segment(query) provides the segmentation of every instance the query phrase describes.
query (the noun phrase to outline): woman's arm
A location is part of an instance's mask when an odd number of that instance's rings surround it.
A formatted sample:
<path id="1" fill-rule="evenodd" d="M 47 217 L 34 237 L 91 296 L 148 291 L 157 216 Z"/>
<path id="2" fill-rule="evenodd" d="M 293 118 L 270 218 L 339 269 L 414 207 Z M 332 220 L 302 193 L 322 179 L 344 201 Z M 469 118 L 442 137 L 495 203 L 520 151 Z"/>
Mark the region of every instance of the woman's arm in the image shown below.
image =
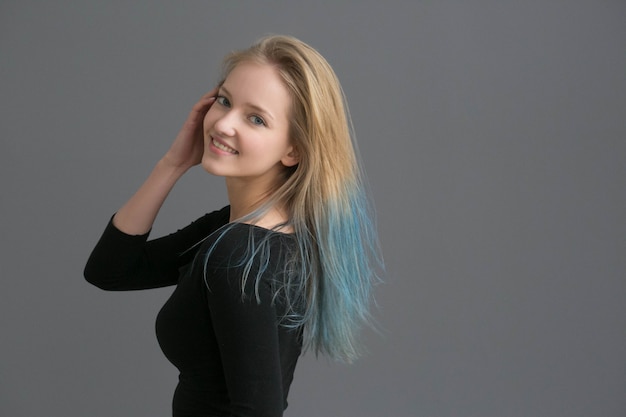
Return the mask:
<path id="1" fill-rule="evenodd" d="M 137 191 L 118 211 L 108 225 L 89 258 L 84 273 L 87 280 L 100 288 L 112 290 L 123 290 L 158 287 L 175 284 L 178 277 L 178 268 L 187 261 L 189 254 L 182 256 L 182 252 L 189 252 L 189 248 L 196 244 L 198 239 L 213 231 L 215 224 L 213 217 L 205 218 L 170 236 L 147 243 L 148 234 L 161 207 L 174 185 L 187 170 L 201 161 L 204 147 L 203 138 L 203 119 L 214 100 L 218 90 L 214 89 L 202 97 L 194 106 L 179 133 L 168 151 L 157 164 L 147 179 Z"/>
<path id="2" fill-rule="evenodd" d="M 140 235 L 132 235 L 121 232 L 110 221 L 88 259 L 84 272 L 86 280 L 97 287 L 107 290 L 129 290 L 154 288 L 177 284 L 179 274 L 179 269 L 192 261 L 202 241 L 214 231 L 228 222 L 229 216 L 229 206 L 217 211 L 209 213 L 184 228 L 164 237 L 148 241 L 148 233 Z"/>
<path id="3" fill-rule="evenodd" d="M 272 416 L 278 417 L 283 415 L 286 389 L 291 381 L 283 381 L 283 371 L 281 363 L 281 351 L 295 362 L 301 347 L 295 346 L 297 331 L 282 341 L 285 345 L 281 346 L 281 338 L 278 317 L 283 314 L 284 306 L 280 298 L 275 298 L 273 281 L 282 273 L 281 246 L 276 242 L 272 243 L 270 259 L 258 278 L 258 287 L 256 283 L 258 272 L 264 262 L 260 255 L 256 255 L 245 284 L 241 282 L 247 266 L 239 261 L 247 252 L 247 241 L 251 228 L 241 225 L 230 229 L 214 247 L 208 259 L 206 270 L 200 266 L 193 272 L 204 274 L 207 286 L 207 296 L 213 330 L 220 352 L 220 358 L 230 401 L 230 415 L 234 417 Z M 261 234 L 255 239 L 262 239 Z"/>
<path id="4" fill-rule="evenodd" d="M 262 282 L 259 289 L 260 303 L 257 303 L 252 284 L 246 290 L 252 293 L 242 300 L 240 287 L 236 282 L 239 277 L 227 277 L 223 274 L 212 281 L 209 292 L 209 306 L 214 330 L 220 349 L 220 355 L 230 402 L 230 415 L 240 417 L 267 416 L 278 417 L 283 415 L 284 397 L 276 307 L 272 302 L 272 295 L 268 282 Z"/>
<path id="5" fill-rule="evenodd" d="M 145 182 L 114 216 L 113 223 L 119 230 L 130 235 L 143 235 L 150 230 L 161 207 L 170 192 L 176 183 L 188 169 L 200 163 L 202 158 L 204 146 L 203 139 L 203 118 L 215 100 L 216 88 L 202 97 L 194 106 L 178 135 L 168 151 L 155 167 Z"/>

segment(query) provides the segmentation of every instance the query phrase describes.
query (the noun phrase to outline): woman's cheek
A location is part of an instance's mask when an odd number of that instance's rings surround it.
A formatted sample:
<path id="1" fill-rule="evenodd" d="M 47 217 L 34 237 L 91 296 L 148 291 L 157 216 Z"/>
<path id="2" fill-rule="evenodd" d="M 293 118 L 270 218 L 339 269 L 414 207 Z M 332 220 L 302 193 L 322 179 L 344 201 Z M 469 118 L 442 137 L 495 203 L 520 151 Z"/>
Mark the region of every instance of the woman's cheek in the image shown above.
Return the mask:
<path id="1" fill-rule="evenodd" d="M 203 127 L 205 131 L 206 132 L 211 126 L 215 117 L 214 112 L 215 114 L 215 102 L 209 109 L 205 115 L 203 121 Z"/>

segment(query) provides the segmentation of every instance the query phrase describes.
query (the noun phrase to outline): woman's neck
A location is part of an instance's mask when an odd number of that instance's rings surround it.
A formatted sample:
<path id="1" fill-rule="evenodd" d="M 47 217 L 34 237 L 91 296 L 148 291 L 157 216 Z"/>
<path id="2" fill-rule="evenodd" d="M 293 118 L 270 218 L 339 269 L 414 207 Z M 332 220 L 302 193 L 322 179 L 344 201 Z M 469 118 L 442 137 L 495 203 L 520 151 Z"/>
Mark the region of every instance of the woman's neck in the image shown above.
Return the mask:
<path id="1" fill-rule="evenodd" d="M 262 181 L 249 181 L 238 178 L 226 178 L 226 184 L 230 206 L 230 221 L 236 220 L 248 215 L 265 203 L 276 185 L 265 183 Z M 251 220 L 250 222 L 262 227 L 272 228 L 289 220 L 285 210 L 277 206 L 273 206 L 259 217 Z"/>

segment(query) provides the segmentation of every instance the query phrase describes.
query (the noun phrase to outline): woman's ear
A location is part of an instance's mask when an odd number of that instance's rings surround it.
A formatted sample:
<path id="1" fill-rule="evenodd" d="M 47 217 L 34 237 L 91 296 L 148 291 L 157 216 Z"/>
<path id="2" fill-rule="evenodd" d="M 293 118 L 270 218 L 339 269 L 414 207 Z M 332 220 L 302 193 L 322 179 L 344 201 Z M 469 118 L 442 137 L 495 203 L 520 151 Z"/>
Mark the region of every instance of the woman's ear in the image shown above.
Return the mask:
<path id="1" fill-rule="evenodd" d="M 281 159 L 281 163 L 286 167 L 290 167 L 294 166 L 298 164 L 300 160 L 300 156 L 297 150 L 294 146 L 290 146 L 288 151 L 286 155 Z"/>

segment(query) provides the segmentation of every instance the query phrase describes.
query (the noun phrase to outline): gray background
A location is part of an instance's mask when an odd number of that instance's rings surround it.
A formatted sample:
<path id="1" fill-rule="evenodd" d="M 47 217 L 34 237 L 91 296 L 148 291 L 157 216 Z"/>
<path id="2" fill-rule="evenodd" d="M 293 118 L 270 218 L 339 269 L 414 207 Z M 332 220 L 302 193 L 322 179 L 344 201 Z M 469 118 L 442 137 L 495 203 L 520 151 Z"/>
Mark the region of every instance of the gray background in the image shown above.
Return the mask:
<path id="1" fill-rule="evenodd" d="M 382 334 L 365 333 L 369 356 L 350 367 L 305 355 L 297 371 L 286 416 L 310 417 L 379 416 L 625 416 L 626 408 L 626 4 L 622 1 L 442 1 L 334 2 L 14 1 L 0 3 L 0 187 L 1 193 L 0 416 L 167 416 L 177 375 L 158 348 L 153 329 L 155 315 L 172 290 L 120 293 L 104 293 L 82 281 L 83 264 L 110 215 L 132 194 L 170 144 L 193 102 L 216 82 L 221 56 L 268 33 L 294 34 L 320 50 L 336 69 L 348 96 L 364 162 L 378 209 L 380 232 L 388 269 L 387 283 L 376 290 Z M 196 169 L 183 179 L 164 208 L 152 236 L 166 233 L 227 202 L 222 181 Z"/>

